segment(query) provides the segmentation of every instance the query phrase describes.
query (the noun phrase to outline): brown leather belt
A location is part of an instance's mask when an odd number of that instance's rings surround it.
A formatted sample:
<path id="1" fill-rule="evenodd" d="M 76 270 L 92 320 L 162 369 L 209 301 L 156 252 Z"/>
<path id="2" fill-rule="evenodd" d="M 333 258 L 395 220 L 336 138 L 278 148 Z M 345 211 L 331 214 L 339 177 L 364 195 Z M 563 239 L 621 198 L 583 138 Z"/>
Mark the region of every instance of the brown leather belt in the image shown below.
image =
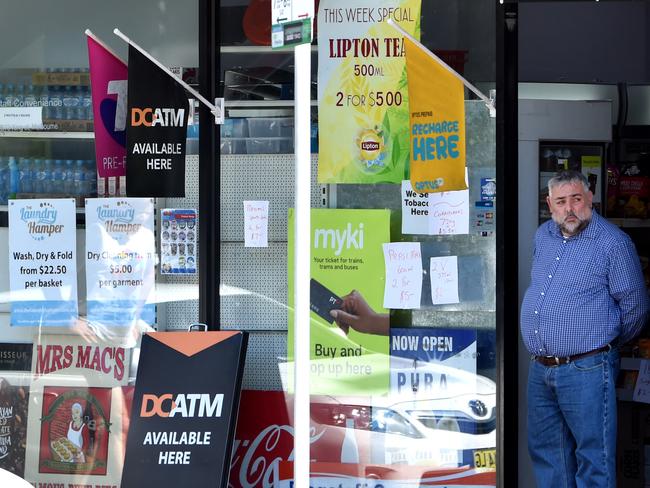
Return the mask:
<path id="1" fill-rule="evenodd" d="M 534 359 L 541 364 L 548 367 L 553 366 L 565 365 L 576 360 L 611 350 L 611 346 L 609 344 L 598 349 L 587 352 L 566 357 L 544 356 L 534 356 Z"/>

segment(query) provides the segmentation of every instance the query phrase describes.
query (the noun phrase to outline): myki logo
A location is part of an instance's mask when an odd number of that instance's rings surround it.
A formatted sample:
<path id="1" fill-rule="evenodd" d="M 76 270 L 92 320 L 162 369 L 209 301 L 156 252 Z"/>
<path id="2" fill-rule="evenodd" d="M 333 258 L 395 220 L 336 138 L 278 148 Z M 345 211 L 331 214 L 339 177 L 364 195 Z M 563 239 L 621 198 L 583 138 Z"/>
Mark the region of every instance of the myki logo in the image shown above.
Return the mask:
<path id="1" fill-rule="evenodd" d="M 143 125 L 149 127 L 157 126 L 166 127 L 182 127 L 184 122 L 184 117 L 185 109 L 163 108 L 139 108 L 133 107 L 131 110 L 131 126 L 134 127 Z"/>
<path id="2" fill-rule="evenodd" d="M 185 418 L 202 417 L 220 417 L 222 413 L 224 394 L 218 394 L 212 395 L 205 393 L 192 393 L 186 394 L 180 393 L 175 396 L 169 392 L 161 395 L 143 394 L 142 403 L 140 411 L 140 417 L 151 417 L 156 416 L 164 418 L 171 418 L 178 416 Z"/>

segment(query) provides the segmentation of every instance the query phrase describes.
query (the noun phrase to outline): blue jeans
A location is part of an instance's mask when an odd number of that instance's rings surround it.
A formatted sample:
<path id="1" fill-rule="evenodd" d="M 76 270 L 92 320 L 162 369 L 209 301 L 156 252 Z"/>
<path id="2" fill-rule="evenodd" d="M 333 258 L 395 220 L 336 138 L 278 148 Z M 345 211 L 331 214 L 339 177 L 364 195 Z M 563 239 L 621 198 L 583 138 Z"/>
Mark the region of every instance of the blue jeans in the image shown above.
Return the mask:
<path id="1" fill-rule="evenodd" d="M 538 488 L 616 488 L 616 397 L 615 384 L 620 364 L 618 352 L 615 348 L 609 351 L 592 355 L 564 365 L 547 367 L 533 360 L 530 365 L 528 381 L 528 446 L 533 465 Z"/>

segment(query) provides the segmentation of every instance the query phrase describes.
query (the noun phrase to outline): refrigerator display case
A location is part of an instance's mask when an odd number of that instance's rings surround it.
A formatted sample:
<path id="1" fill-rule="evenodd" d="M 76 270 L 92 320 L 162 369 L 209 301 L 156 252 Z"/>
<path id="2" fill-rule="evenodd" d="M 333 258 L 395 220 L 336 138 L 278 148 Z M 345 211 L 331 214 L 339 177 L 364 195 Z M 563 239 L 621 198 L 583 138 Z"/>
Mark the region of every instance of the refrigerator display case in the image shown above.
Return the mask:
<path id="1" fill-rule="evenodd" d="M 607 143 L 602 142 L 570 141 L 561 141 L 539 140 L 539 207 L 538 216 L 540 224 L 551 218 L 546 199 L 548 195 L 548 181 L 558 172 L 564 170 L 573 170 L 581 172 L 587 179 L 594 197 L 593 202 L 594 209 L 602 214 L 603 208 L 603 197 L 606 187 L 605 174 L 607 147 Z"/>

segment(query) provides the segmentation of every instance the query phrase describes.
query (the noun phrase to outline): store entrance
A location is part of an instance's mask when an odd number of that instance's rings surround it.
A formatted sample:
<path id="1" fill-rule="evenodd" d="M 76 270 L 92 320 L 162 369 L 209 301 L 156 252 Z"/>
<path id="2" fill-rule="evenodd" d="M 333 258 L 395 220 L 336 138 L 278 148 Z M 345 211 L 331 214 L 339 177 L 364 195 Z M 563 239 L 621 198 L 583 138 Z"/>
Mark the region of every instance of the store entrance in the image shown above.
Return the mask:
<path id="1" fill-rule="evenodd" d="M 618 226 L 632 238 L 641 261 L 647 286 L 650 282 L 650 113 L 648 101 L 650 94 L 650 71 L 645 49 L 649 33 L 650 1 L 553 2 L 520 1 L 518 8 L 519 136 L 518 140 L 519 160 L 518 230 L 519 240 L 519 303 L 529 284 L 533 247 L 533 237 L 538 225 L 549 217 L 544 194 L 548 179 L 559 169 L 576 169 L 587 176 L 593 184 L 595 210 Z M 650 358 L 650 331 L 647 324 L 638 338 L 622 347 L 621 371 L 617 380 L 618 434 L 617 445 L 617 487 L 647 486 L 650 476 L 646 477 L 650 449 L 650 404 L 635 400 L 634 389 L 646 358 Z M 536 486 L 527 449 L 526 392 L 530 355 L 519 338 L 519 486 Z"/>

